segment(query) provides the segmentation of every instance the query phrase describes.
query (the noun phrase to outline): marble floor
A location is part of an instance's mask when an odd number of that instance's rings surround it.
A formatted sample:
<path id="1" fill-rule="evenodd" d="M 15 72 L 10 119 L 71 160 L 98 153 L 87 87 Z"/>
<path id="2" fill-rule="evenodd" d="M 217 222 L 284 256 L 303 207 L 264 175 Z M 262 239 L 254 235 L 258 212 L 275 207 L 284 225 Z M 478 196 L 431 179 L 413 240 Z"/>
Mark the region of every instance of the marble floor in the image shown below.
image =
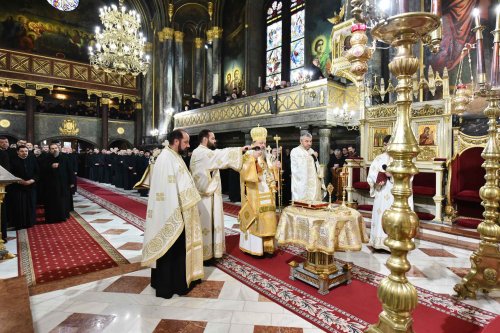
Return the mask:
<path id="1" fill-rule="evenodd" d="M 213 332 L 217 333 L 232 332 L 323 332 L 310 323 L 261 295 L 215 267 L 206 267 L 205 281 L 184 297 L 175 297 L 169 300 L 155 297 L 150 284 L 150 269 L 142 269 L 134 272 L 36 295 L 30 297 L 31 308 L 35 332 L 188 332 Z M 468 270 L 471 251 L 430 242 L 416 240 L 417 248 L 408 255 L 413 266 L 408 275 L 411 282 L 415 285 L 440 294 L 452 294 L 452 288 Z M 115 248 L 132 263 L 140 261 L 143 232 L 100 206 L 77 194 L 75 198 L 75 211 L 101 234 Z M 385 263 L 389 255 L 381 253 L 373 253 L 369 247 L 363 246 L 362 252 L 336 253 L 339 259 L 353 262 L 357 265 L 382 274 L 388 273 Z M 500 296 L 493 294 L 488 297 L 479 295 L 477 300 L 468 300 L 466 303 L 500 315 Z M 14 277 L 18 275 L 17 259 L 0 262 L 0 278 Z M 10 232 L 7 247 L 11 253 L 17 253 L 16 232 Z M 226 228 L 232 228 L 238 223 L 234 217 L 225 216 Z"/>

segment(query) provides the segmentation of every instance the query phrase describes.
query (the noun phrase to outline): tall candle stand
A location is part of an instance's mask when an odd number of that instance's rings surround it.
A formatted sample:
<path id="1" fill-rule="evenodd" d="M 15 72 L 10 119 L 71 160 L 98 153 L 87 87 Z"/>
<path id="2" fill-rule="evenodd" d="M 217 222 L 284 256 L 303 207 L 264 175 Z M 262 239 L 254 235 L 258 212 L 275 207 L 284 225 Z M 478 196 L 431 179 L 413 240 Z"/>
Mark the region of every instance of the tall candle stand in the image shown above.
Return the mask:
<path id="1" fill-rule="evenodd" d="M 440 23 L 439 17 L 431 13 L 419 12 L 411 12 L 392 16 L 379 22 L 372 28 L 372 37 L 392 45 L 398 51 L 388 67 L 398 80 L 397 91 L 397 119 L 394 132 L 387 153 L 392 157 L 393 161 L 388 168 L 394 179 L 394 186 L 392 190 L 394 200 L 390 209 L 385 211 L 382 218 L 383 230 L 388 236 L 383 243 L 390 248 L 391 254 L 386 264 L 390 272 L 389 276 L 383 279 L 380 283 L 377 294 L 383 306 L 383 310 L 380 314 L 378 323 L 370 326 L 366 331 L 371 333 L 390 332 L 413 332 L 413 325 L 412 312 L 416 307 L 418 299 L 415 287 L 408 280 L 405 273 L 410 270 L 411 265 L 407 258 L 407 253 L 415 248 L 414 240 L 419 222 L 417 215 L 412 211 L 408 203 L 408 199 L 412 193 L 410 178 L 419 171 L 412 161 L 419 153 L 418 144 L 410 126 L 410 112 L 412 100 L 412 76 L 417 70 L 419 66 L 419 60 L 413 54 L 413 46 L 422 38 L 438 28 Z"/>
<path id="2" fill-rule="evenodd" d="M 488 140 L 481 155 L 484 159 L 482 166 L 485 170 L 485 185 L 481 187 L 479 194 L 482 200 L 482 205 L 485 209 L 483 215 L 484 219 L 479 225 L 477 229 L 480 235 L 480 241 L 479 248 L 470 256 L 471 270 L 462 278 L 461 282 L 453 286 L 458 298 L 475 298 L 478 290 L 487 293 L 493 290 L 500 290 L 500 257 L 499 244 L 500 240 L 499 207 L 500 189 L 498 185 L 499 178 L 498 174 L 500 158 L 500 149 L 497 138 L 497 118 L 500 114 L 500 83 L 498 79 L 500 72 L 499 64 L 500 26 L 500 6 L 497 10 L 496 27 L 494 31 L 494 50 L 490 81 L 487 83 L 484 71 L 484 56 L 480 56 L 482 52 L 482 33 L 484 26 L 480 25 L 479 12 L 476 12 L 476 26 L 474 30 L 476 34 L 476 40 L 478 51 L 478 62 L 477 71 L 479 87 L 478 95 L 487 99 L 488 105 L 484 111 L 489 120 Z"/>

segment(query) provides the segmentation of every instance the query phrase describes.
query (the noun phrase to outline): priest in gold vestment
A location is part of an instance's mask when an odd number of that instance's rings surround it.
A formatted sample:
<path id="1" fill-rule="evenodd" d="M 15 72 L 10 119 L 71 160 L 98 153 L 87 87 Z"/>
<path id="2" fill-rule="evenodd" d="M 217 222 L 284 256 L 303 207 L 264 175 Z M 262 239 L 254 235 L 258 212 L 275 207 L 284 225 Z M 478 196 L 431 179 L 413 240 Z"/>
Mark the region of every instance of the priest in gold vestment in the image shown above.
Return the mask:
<path id="1" fill-rule="evenodd" d="M 247 151 L 243 157 L 243 165 L 240 173 L 241 201 L 242 207 L 239 213 L 240 231 L 240 239 L 239 246 L 242 251 L 253 255 L 262 256 L 264 253 L 273 254 L 275 249 L 275 237 L 277 224 L 275 196 L 276 192 L 276 183 L 278 179 L 280 165 L 278 161 L 271 162 L 270 156 L 266 156 L 265 152 L 266 144 L 267 130 L 262 127 L 256 127 L 251 130 L 251 136 L 253 141 L 251 150 Z"/>
<path id="2" fill-rule="evenodd" d="M 152 176 L 147 209 L 142 256 L 142 265 L 152 267 L 151 274 L 151 285 L 156 291 L 156 297 L 171 298 L 174 294 L 183 295 L 189 292 L 191 283 L 203 277 L 203 259 L 202 236 L 197 204 L 201 200 L 192 177 L 181 156 L 189 147 L 189 136 L 185 131 L 177 129 L 168 134 L 169 143 L 157 157 Z"/>
<path id="3" fill-rule="evenodd" d="M 209 130 L 203 130 L 198 134 L 199 145 L 193 152 L 190 161 L 190 169 L 197 189 L 201 196 L 201 200 L 198 204 L 200 216 L 203 238 L 203 260 L 206 261 L 215 258 L 221 258 L 225 250 L 225 243 L 224 222 L 223 203 L 221 189 L 221 182 L 219 170 L 229 168 L 239 172 L 242 165 L 242 151 L 246 151 L 249 147 L 235 148 L 216 149 L 216 141 L 214 133 Z"/>

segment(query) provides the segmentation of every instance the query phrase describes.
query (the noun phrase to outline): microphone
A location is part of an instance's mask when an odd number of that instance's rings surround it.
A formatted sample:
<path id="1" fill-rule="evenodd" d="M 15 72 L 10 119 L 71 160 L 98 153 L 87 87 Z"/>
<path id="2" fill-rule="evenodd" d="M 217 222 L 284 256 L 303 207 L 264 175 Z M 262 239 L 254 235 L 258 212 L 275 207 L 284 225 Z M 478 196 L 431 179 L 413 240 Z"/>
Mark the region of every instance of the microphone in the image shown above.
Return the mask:
<path id="1" fill-rule="evenodd" d="M 385 172 L 387 168 L 387 166 L 388 165 L 384 164 L 383 163 L 382 168 Z"/>

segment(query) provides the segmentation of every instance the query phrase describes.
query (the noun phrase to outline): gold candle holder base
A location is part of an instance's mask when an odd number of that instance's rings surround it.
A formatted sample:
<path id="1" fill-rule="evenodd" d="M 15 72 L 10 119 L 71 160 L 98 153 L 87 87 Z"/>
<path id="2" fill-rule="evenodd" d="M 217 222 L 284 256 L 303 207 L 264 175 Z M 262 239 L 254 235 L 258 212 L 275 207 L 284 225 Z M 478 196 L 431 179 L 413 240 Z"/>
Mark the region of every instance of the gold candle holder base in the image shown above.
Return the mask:
<path id="1" fill-rule="evenodd" d="M 298 263 L 294 261 L 290 262 L 290 280 L 300 280 L 318 289 L 318 293 L 325 296 L 333 288 L 343 284 L 350 284 L 352 277 L 351 271 L 352 266 L 349 262 L 339 267 L 335 263 L 333 254 L 327 254 L 320 252 L 311 252 L 307 251 L 307 261 L 304 263 Z"/>
<path id="2" fill-rule="evenodd" d="M 383 213 L 382 220 L 383 229 L 387 235 L 384 244 L 390 248 L 391 254 L 386 264 L 391 273 L 381 281 L 377 291 L 378 297 L 384 309 L 380 314 L 378 323 L 370 326 L 366 332 L 375 333 L 389 332 L 396 333 L 413 332 L 413 323 L 412 312 L 416 307 L 418 300 L 416 288 L 407 280 L 406 273 L 411 269 L 411 264 L 407 258 L 408 252 L 416 248 L 413 239 L 416 234 L 419 222 L 418 218 L 408 204 L 408 199 L 412 193 L 410 182 L 411 177 L 419 171 L 412 161 L 419 153 L 418 145 L 410 125 L 410 115 L 412 100 L 412 77 L 416 72 L 419 66 L 419 61 L 413 54 L 413 47 L 422 38 L 439 27 L 440 21 L 438 17 L 432 14 L 424 12 L 411 12 L 393 16 L 377 24 L 371 31 L 374 38 L 390 44 L 396 49 L 397 53 L 389 65 L 389 69 L 398 78 L 397 93 L 397 120 L 387 152 L 393 159 L 387 170 L 393 175 L 394 185 L 391 192 L 394 198 L 391 208 Z"/>
<path id="3" fill-rule="evenodd" d="M 485 161 L 482 166 L 486 171 L 485 177 L 486 181 L 484 186 L 480 188 L 480 196 L 482 200 L 482 205 L 486 208 L 483 214 L 484 219 L 479 225 L 477 229 L 481 239 L 479 247 L 470 257 L 471 265 L 471 269 L 463 278 L 461 282 L 453 287 L 459 299 L 471 298 L 475 299 L 477 290 L 487 293 L 493 290 L 500 290 L 500 253 L 499 249 L 500 235 L 500 225 L 498 225 L 500 189 L 498 186 L 498 164 L 500 160 L 500 148 L 497 141 L 497 117 L 500 113 L 500 91 L 496 90 L 490 90 L 488 91 L 480 91 L 479 94 L 488 99 L 488 106 L 483 112 L 489 119 L 488 140 L 482 154 Z"/>

